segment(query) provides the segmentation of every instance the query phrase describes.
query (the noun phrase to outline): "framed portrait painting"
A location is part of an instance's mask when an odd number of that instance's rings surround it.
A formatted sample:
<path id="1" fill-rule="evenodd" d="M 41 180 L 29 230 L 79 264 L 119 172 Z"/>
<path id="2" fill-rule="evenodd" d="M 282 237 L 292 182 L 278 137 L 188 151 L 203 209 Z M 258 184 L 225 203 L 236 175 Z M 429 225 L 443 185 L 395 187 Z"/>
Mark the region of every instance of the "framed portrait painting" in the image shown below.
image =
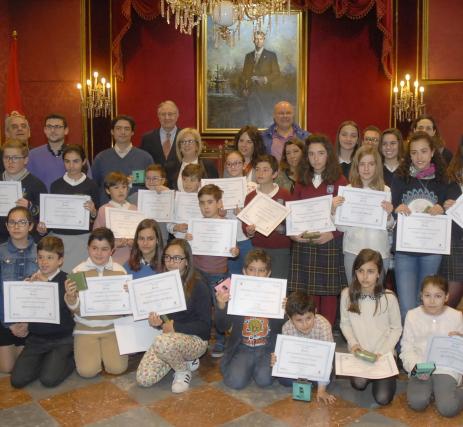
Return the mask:
<path id="1" fill-rule="evenodd" d="M 278 14 L 271 17 L 271 29 L 267 33 L 254 30 L 252 22 L 242 21 L 238 35 L 234 35 L 234 42 L 231 46 L 216 36 L 214 24 L 210 16 L 202 21 L 197 53 L 197 108 L 198 128 L 201 134 L 211 138 L 232 136 L 241 126 L 250 125 L 263 129 L 273 124 L 273 107 L 276 102 L 286 100 L 295 106 L 295 120 L 304 129 L 306 124 L 307 70 L 307 17 L 304 11 L 293 11 L 289 14 Z"/>

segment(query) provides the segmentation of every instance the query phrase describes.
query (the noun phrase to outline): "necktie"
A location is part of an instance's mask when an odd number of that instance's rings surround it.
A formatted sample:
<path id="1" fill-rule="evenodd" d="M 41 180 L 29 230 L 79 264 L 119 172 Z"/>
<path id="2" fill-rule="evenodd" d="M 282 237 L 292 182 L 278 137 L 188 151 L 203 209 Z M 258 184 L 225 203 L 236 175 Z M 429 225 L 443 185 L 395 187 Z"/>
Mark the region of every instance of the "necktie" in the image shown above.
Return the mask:
<path id="1" fill-rule="evenodd" d="M 170 138 L 171 134 L 170 133 L 166 133 L 166 138 L 162 146 L 165 158 L 167 159 L 168 156 L 171 148 L 171 143 Z"/>

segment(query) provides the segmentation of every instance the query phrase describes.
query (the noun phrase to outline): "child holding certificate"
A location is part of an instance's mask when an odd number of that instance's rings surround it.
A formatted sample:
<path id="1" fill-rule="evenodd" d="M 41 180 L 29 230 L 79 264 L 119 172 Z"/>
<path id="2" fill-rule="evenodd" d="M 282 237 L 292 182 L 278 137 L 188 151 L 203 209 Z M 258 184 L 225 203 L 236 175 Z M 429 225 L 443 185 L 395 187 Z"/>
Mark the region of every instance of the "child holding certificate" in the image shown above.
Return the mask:
<path id="1" fill-rule="evenodd" d="M 198 164 L 188 164 L 182 171 L 181 173 L 183 190 L 187 193 L 197 193 L 201 185 L 201 180 L 204 176 L 204 171 L 202 167 Z M 167 231 L 173 235 L 177 238 L 184 239 L 188 230 L 188 223 L 167 223 Z"/>
<path id="2" fill-rule="evenodd" d="M 60 384 L 74 371 L 73 336 L 74 320 L 64 300 L 66 273 L 60 270 L 63 263 L 64 251 L 63 241 L 59 238 L 54 236 L 48 236 L 41 239 L 37 246 L 37 259 L 39 270 L 33 274 L 29 280 L 33 281 L 52 282 L 58 283 L 60 324 L 42 323 L 28 323 L 29 334 L 23 350 L 16 361 L 10 380 L 13 387 L 21 388 L 37 379 L 46 387 L 54 387 Z"/>
<path id="3" fill-rule="evenodd" d="M 283 223 L 277 226 L 267 237 L 256 231 L 256 224 L 247 225 L 243 222 L 242 226 L 247 236 L 251 238 L 253 246 L 264 249 L 270 256 L 272 260 L 272 277 L 279 278 L 286 278 L 288 274 L 290 259 L 290 251 L 291 241 L 286 235 L 285 227 Z M 277 177 L 279 168 L 277 159 L 271 155 L 266 154 L 258 157 L 256 161 L 256 175 L 257 189 L 247 195 L 245 202 L 245 207 L 260 193 L 264 194 L 281 204 L 284 205 L 286 201 L 291 201 L 292 197 L 288 190 L 279 187 L 274 181 Z"/>
<path id="4" fill-rule="evenodd" d="M 128 274 L 132 274 L 133 279 L 137 279 L 155 274 L 161 272 L 161 259 L 162 251 L 164 246 L 160 228 L 158 223 L 152 219 L 145 219 L 139 223 L 135 233 L 134 240 L 129 259 L 124 267 Z"/>
<path id="5" fill-rule="evenodd" d="M 66 172 L 63 177 L 53 182 L 50 187 L 50 193 L 54 194 L 75 195 L 86 195 L 90 196 L 90 200 L 84 203 L 84 208 L 90 212 L 90 217 L 91 223 L 96 218 L 99 201 L 99 192 L 98 185 L 86 175 L 87 168 L 85 152 L 82 145 L 72 144 L 65 146 L 62 156 Z M 57 229 L 53 229 L 53 234 L 62 239 L 66 250 L 63 267 L 64 271 L 70 271 L 75 264 L 75 260 L 85 257 L 89 231 L 81 230 Z M 39 223 L 38 231 L 44 235 L 47 231 L 45 224 Z"/>
<path id="6" fill-rule="evenodd" d="M 125 372 L 128 364 L 128 356 L 119 354 L 116 336 L 114 329 L 114 320 L 119 316 L 100 316 L 82 317 L 80 310 L 80 301 L 76 282 L 69 279 L 65 282 L 66 292 L 64 298 L 68 307 L 74 314 L 74 319 L 76 324 L 74 332 L 74 354 L 77 372 L 84 378 L 90 378 L 96 376 L 102 369 L 102 363 L 106 372 L 115 375 Z M 115 240 L 112 231 L 103 227 L 92 230 L 88 242 L 88 258 L 73 269 L 73 273 L 84 272 L 85 277 L 113 276 L 126 274 L 125 268 L 113 261 L 111 256 L 114 251 Z"/>
<path id="7" fill-rule="evenodd" d="M 172 393 L 181 393 L 188 390 L 193 371 L 197 370 L 199 366 L 199 358 L 206 352 L 211 329 L 211 301 L 208 287 L 194 268 L 193 263 L 191 248 L 187 241 L 182 239 L 173 239 L 166 245 L 163 255 L 163 265 L 166 271 L 179 270 L 181 276 L 187 304 L 187 310 L 180 312 L 169 314 L 169 320 L 163 319 L 155 313 L 150 313 L 149 322 L 151 326 L 162 329 L 163 334 L 157 336 L 154 343 L 144 355 L 137 370 L 137 383 L 142 386 L 148 387 L 158 382 L 173 368 L 174 376 L 172 387 Z"/>
<path id="8" fill-rule="evenodd" d="M 336 316 L 338 295 L 346 284 L 346 280 L 342 252 L 342 234 L 337 231 L 332 232 L 312 233 L 301 233 L 301 235 L 292 237 L 293 243 L 291 255 L 291 266 L 288 281 L 288 291 L 301 290 L 314 297 L 317 307 L 317 311 L 325 317 L 334 326 Z M 299 200 L 330 195 L 336 196 L 340 185 L 346 185 L 347 182 L 343 175 L 331 143 L 326 136 L 319 134 L 311 134 L 306 141 L 309 164 L 301 182 L 297 184 L 293 196 L 295 200 Z"/>
<path id="9" fill-rule="evenodd" d="M 210 289 L 212 297 L 215 304 L 215 286 L 222 280 L 228 276 L 228 257 L 222 256 L 200 255 L 193 256 L 195 266 L 206 279 Z M 222 190 L 217 186 L 213 184 L 208 184 L 200 189 L 198 193 L 199 207 L 204 218 L 217 219 L 221 219 L 220 211 L 223 207 L 222 200 Z M 222 357 L 224 349 L 225 335 L 217 331 L 216 336 L 216 341 L 211 353 L 212 357 Z M 230 249 L 230 257 L 236 257 L 239 255 L 239 250 L 236 246 Z M 195 237 L 187 232 L 187 240 L 191 240 Z"/>
<path id="10" fill-rule="evenodd" d="M 301 291 L 297 291 L 290 294 L 287 300 L 285 309 L 289 319 L 282 327 L 282 334 L 292 336 L 307 338 L 317 340 L 333 342 L 332 328 L 329 322 L 322 316 L 316 313 L 316 308 L 312 297 Z M 323 382 L 319 381 L 317 389 L 317 401 L 321 401 L 329 404 L 334 403 L 336 399 L 334 395 L 329 394 L 325 389 L 330 382 Z M 287 387 L 291 387 L 294 380 L 289 378 L 285 378 L 279 377 L 278 380 L 281 384 Z M 272 366 L 277 362 L 275 353 L 272 353 Z"/>
<path id="11" fill-rule="evenodd" d="M 252 248 L 252 244 L 249 238 L 244 233 L 241 227 L 238 227 L 237 232 L 237 245 L 240 251 L 240 253 L 238 257 L 234 259 L 228 259 L 228 268 L 230 274 L 241 274 L 242 269 L 245 256 Z M 226 156 L 225 163 L 224 177 L 242 177 L 244 172 L 244 156 L 238 151 L 232 151 Z M 239 212 L 240 212 L 240 208 L 238 206 L 234 209 L 226 209 L 226 219 L 236 219 Z M 248 181 L 247 189 L 248 193 L 255 189 L 255 183 L 251 181 Z"/>
<path id="12" fill-rule="evenodd" d="M 451 369 L 437 366 L 436 370 L 429 374 L 416 374 L 416 365 L 428 361 L 426 355 L 428 341 L 431 336 L 456 335 L 462 336 L 463 330 L 463 320 L 461 312 L 445 305 L 448 299 L 448 283 L 444 278 L 437 276 L 429 276 L 424 279 L 421 290 L 422 305 L 409 311 L 406 316 L 402 340 L 400 358 L 402 359 L 404 368 L 410 375 L 407 388 L 407 399 L 410 407 L 415 410 L 420 411 L 424 410 L 429 404 L 433 394 L 437 409 L 442 416 L 453 417 L 460 413 L 463 408 L 463 389 L 459 387 L 462 381 L 462 375 Z"/>
<path id="13" fill-rule="evenodd" d="M 357 256 L 354 262 L 353 268 L 355 275 L 349 287 L 344 289 L 341 294 L 340 310 L 341 316 L 340 327 L 347 341 L 349 351 L 354 354 L 361 351 L 373 353 L 378 357 L 389 352 L 393 353 L 402 333 L 401 317 L 396 296 L 390 291 L 384 289 L 382 278 L 383 267 L 381 253 L 370 249 L 363 249 Z M 371 381 L 374 400 L 380 405 L 386 405 L 392 401 L 396 388 L 396 377 L 371 380 L 358 377 L 351 377 L 351 384 L 353 388 L 363 391 Z"/>
<path id="14" fill-rule="evenodd" d="M 150 164 L 145 170 L 144 181 L 145 185 L 145 189 L 152 191 L 156 191 L 158 194 L 169 189 L 166 185 L 167 177 L 165 169 L 162 165 L 158 164 Z M 157 224 L 161 231 L 163 240 L 165 243 L 168 239 L 168 234 L 165 221 Z M 134 205 L 138 206 L 138 191 L 129 195 L 127 200 Z"/>
<path id="15" fill-rule="evenodd" d="M 8 139 L 3 146 L 3 152 L 2 157 L 5 170 L 0 176 L 0 181 L 13 181 L 20 182 L 22 195 L 19 199 L 15 201 L 16 205 L 24 207 L 30 211 L 32 215 L 33 222 L 37 223 L 39 218 L 40 202 L 40 193 L 47 193 L 47 189 L 44 183 L 39 179 L 30 173 L 26 168 L 28 161 L 29 150 L 26 144 L 16 139 Z M 0 217 L 0 243 L 5 242 L 9 236 L 9 231 L 5 225 L 5 217 Z"/>
<path id="16" fill-rule="evenodd" d="M 392 229 L 394 222 L 392 215 L 393 206 L 391 202 L 390 189 L 384 183 L 382 171 L 382 165 L 380 155 L 376 147 L 372 145 L 364 145 L 357 150 L 352 161 L 352 165 L 350 171 L 350 183 L 349 187 L 368 189 L 387 192 L 388 196 L 381 203 L 382 209 L 387 212 L 388 216 L 387 228 Z M 343 233 L 343 244 L 344 264 L 346 276 L 349 283 L 352 279 L 352 268 L 354 260 L 360 251 L 364 248 L 370 248 L 379 251 L 383 259 L 383 265 L 386 274 L 389 266 L 390 250 L 389 238 L 387 230 L 380 230 L 355 226 L 343 226 L 337 225 L 336 228 Z M 332 202 L 332 214 L 334 215 L 337 208 L 343 204 L 345 200 L 343 196 L 335 196 Z"/>
<path id="17" fill-rule="evenodd" d="M 26 323 L 19 323 L 8 325 L 4 325 L 3 281 L 23 281 L 37 271 L 36 250 L 36 246 L 30 234 L 33 228 L 33 218 L 31 212 L 26 207 L 19 206 L 11 209 L 6 218 L 6 227 L 10 236 L 7 242 L 0 245 L 0 320 L 2 323 L 0 326 L 0 372 L 9 373 L 13 368 L 16 359 L 23 348 L 28 331 Z"/>
<path id="18" fill-rule="evenodd" d="M 272 384 L 271 354 L 274 350 L 277 336 L 281 330 L 283 319 L 272 319 L 242 316 L 231 316 L 227 314 L 227 305 L 230 298 L 229 290 L 219 289 L 216 296 L 217 300 L 216 320 L 218 329 L 225 331 L 231 329 L 231 335 L 228 341 L 224 356 L 221 363 L 221 368 L 224 384 L 233 389 L 244 389 L 253 378 L 259 387 L 266 387 Z M 243 272 L 246 276 L 269 277 L 271 273 L 271 257 L 262 249 L 252 249 L 246 256 Z"/>
<path id="19" fill-rule="evenodd" d="M 106 226 L 105 210 L 108 208 L 114 208 L 132 210 L 136 211 L 138 207 L 126 201 L 127 199 L 129 188 L 129 181 L 127 176 L 119 172 L 111 172 L 104 178 L 104 188 L 111 200 L 107 203 L 101 206 L 98 210 L 97 218 L 94 223 L 94 229 Z M 131 248 L 134 240 L 130 238 L 117 238 L 115 241 L 115 250 L 113 254 L 113 260 L 122 265 L 129 259 Z"/>
<path id="20" fill-rule="evenodd" d="M 395 213 L 401 215 L 409 215 L 413 213 L 427 213 L 431 215 L 437 215 L 444 214 L 444 203 L 447 198 L 447 185 L 445 181 L 445 165 L 433 138 L 425 132 L 419 131 L 412 134 L 407 145 L 404 159 L 394 175 L 392 185 L 392 201 L 395 208 Z M 425 276 L 437 274 L 443 255 L 437 254 L 397 251 L 396 249 L 394 258 L 396 286 L 402 316 L 403 320 L 407 312 L 419 305 L 420 286 Z M 397 240 L 397 229 L 394 239 Z"/>

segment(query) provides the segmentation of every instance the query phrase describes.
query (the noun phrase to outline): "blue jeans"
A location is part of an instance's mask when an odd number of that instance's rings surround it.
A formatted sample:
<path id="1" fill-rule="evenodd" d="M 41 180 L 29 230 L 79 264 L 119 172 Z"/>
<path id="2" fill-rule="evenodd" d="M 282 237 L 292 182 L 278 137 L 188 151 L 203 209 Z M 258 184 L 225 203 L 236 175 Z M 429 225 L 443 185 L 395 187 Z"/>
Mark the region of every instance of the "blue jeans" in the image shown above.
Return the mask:
<path id="1" fill-rule="evenodd" d="M 240 255 L 236 258 L 228 258 L 228 264 L 229 274 L 243 274 L 244 262 L 246 255 L 253 247 L 250 239 L 248 239 L 238 242 L 237 245 L 240 251 Z"/>
<path id="2" fill-rule="evenodd" d="M 420 304 L 420 295 L 421 285 L 425 277 L 429 275 L 433 275 L 437 274 L 441 262 L 442 256 L 434 254 L 425 255 L 423 254 L 412 255 L 402 252 L 395 252 L 395 272 L 396 286 L 402 320 L 403 321 L 408 311 L 416 307 Z"/>
<path id="3" fill-rule="evenodd" d="M 272 369 L 270 365 L 270 352 L 265 346 L 255 347 L 249 347 L 241 343 L 229 363 L 221 366 L 224 384 L 233 389 L 242 389 L 246 387 L 253 378 L 258 387 L 266 387 L 272 385 Z"/>
<path id="4" fill-rule="evenodd" d="M 224 279 L 229 276 L 227 273 L 216 273 L 218 274 L 203 272 L 205 271 L 200 271 L 203 276 L 206 280 L 208 284 L 210 290 L 212 301 L 215 308 L 217 304 L 216 298 L 215 287 L 219 281 Z M 225 332 L 219 332 L 216 327 L 216 343 L 225 344 Z"/>

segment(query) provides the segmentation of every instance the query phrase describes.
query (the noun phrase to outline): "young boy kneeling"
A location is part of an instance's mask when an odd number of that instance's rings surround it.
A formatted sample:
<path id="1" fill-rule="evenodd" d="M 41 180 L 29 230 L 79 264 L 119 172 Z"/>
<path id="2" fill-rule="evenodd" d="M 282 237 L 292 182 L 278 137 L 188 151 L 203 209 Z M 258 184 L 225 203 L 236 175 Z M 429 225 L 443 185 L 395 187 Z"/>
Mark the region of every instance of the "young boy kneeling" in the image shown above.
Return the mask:
<path id="1" fill-rule="evenodd" d="M 221 370 L 224 382 L 229 387 L 235 389 L 244 389 L 253 378 L 259 387 L 266 387 L 272 385 L 272 380 L 270 360 L 275 347 L 276 337 L 281 330 L 283 319 L 271 319 L 243 316 L 227 315 L 227 303 L 231 297 L 228 291 L 219 291 L 217 295 L 216 326 L 219 330 L 224 331 L 232 328 L 231 336 L 227 343 L 221 365 Z M 271 260 L 269 255 L 261 249 L 254 249 L 247 253 L 244 263 L 243 274 L 251 276 L 269 277 L 271 273 Z"/>
<path id="2" fill-rule="evenodd" d="M 283 335 L 287 335 L 312 339 L 317 340 L 333 342 L 333 338 L 331 326 L 328 320 L 324 317 L 316 313 L 316 307 L 313 298 L 305 293 L 300 291 L 294 291 L 288 298 L 286 304 L 286 313 L 290 319 L 283 325 L 282 332 Z M 327 393 L 326 388 L 329 382 L 324 382 L 318 381 L 317 400 L 326 403 L 332 403 L 336 400 L 335 396 Z M 278 378 L 279 383 L 287 387 L 291 387 L 294 380 L 289 378 Z M 272 352 L 272 367 L 276 362 L 276 355 Z"/>

